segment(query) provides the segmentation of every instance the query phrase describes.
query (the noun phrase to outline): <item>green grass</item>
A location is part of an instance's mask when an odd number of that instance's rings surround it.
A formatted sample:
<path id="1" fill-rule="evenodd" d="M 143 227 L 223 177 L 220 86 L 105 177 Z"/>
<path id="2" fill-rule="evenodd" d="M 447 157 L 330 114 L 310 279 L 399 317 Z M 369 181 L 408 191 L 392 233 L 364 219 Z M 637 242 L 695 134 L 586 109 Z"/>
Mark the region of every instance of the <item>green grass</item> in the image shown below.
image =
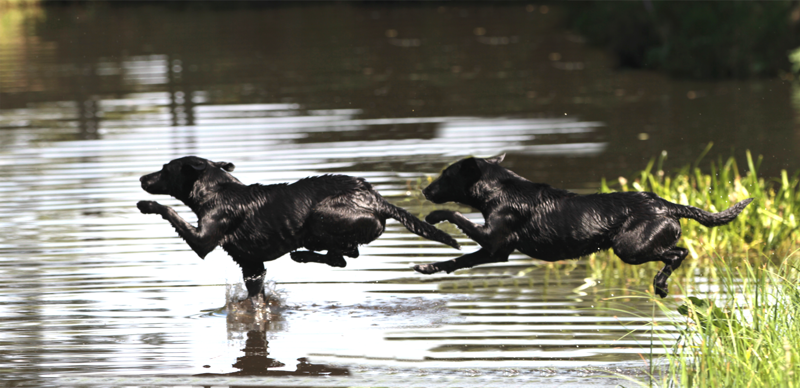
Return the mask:
<path id="1" fill-rule="evenodd" d="M 695 163 L 668 174 L 662 168 L 667 153 L 651 161 L 644 170 L 630 179 L 620 177 L 613 187 L 603 180 L 600 191 L 651 191 L 670 201 L 717 212 L 751 196 L 754 200 L 736 220 L 726 226 L 707 228 L 692 220 L 681 220 L 683 236 L 679 244 L 690 249 L 691 257 L 671 278 L 670 294 L 699 295 L 686 297 L 679 307 L 671 297 L 663 300 L 646 295 L 663 314 L 673 318 L 665 325 L 654 320 L 654 332 L 660 336 L 679 333 L 678 345 L 666 344 L 666 364 L 646 386 L 675 387 L 800 387 L 800 321 L 800 276 L 796 252 L 800 244 L 797 215 L 800 198 L 798 172 L 791 176 L 785 171 L 773 179 L 759 177 L 757 173 L 761 158 L 754 159 L 747 151 L 747 166 L 742 172 L 733 158 L 711 162 L 704 171 L 699 166 L 710 145 Z M 596 278 L 604 279 L 603 286 L 627 290 L 627 299 L 651 281 L 661 263 L 638 266 L 625 265 L 608 252 L 589 257 L 588 262 Z M 650 358 L 650 365 L 659 361 Z"/>
<path id="2" fill-rule="evenodd" d="M 692 276 L 685 276 L 698 270 L 705 271 L 708 276 L 715 277 L 717 268 L 710 261 L 715 255 L 740 260 L 751 260 L 761 257 L 784 258 L 800 246 L 800 230 L 796 213 L 800 207 L 800 172 L 790 175 L 784 170 L 779 177 L 769 179 L 757 176 L 762 156 L 754 160 L 749 151 L 746 154 L 747 168 L 742 172 L 733 157 L 710 162 L 705 170 L 699 167 L 703 157 L 712 148 L 710 144 L 696 162 L 669 174 L 664 171 L 662 167 L 667 155 L 664 151 L 659 158 L 651 160 L 643 171 L 630 179 L 621 177 L 613 185 L 603 179 L 599 192 L 628 191 L 651 191 L 672 202 L 693 206 L 713 212 L 721 211 L 742 200 L 753 197 L 754 201 L 731 223 L 720 227 L 708 228 L 691 219 L 681 219 L 682 237 L 678 244 L 689 249 L 690 257 L 671 278 L 673 284 L 677 278 L 685 290 L 691 287 Z M 661 265 L 657 263 L 635 266 L 625 265 L 610 252 L 602 252 L 589 258 L 590 266 L 598 276 L 608 280 L 607 275 L 629 283 L 650 280 Z"/>
<path id="3" fill-rule="evenodd" d="M 666 199 L 676 203 L 698 207 L 713 212 L 724 210 L 735 203 L 751 197 L 755 199 L 736 220 L 722 227 L 707 228 L 692 220 L 682 220 L 683 240 L 695 259 L 713 251 L 723 255 L 732 253 L 747 254 L 774 253 L 781 257 L 793 250 L 800 240 L 800 232 L 796 213 L 800 205 L 799 172 L 791 176 L 783 169 L 780 177 L 769 179 L 759 177 L 757 173 L 762 157 L 754 161 L 748 150 L 747 154 L 747 170 L 742 174 L 734 158 L 712 162 L 705 172 L 697 166 L 711 147 L 710 143 L 697 162 L 668 175 L 661 168 L 666 157 L 665 151 L 658 159 L 651 160 L 647 167 L 631 180 L 630 187 L 626 178 L 620 178 L 618 189 L 622 191 L 651 191 Z M 614 191 L 605 180 L 601 184 L 601 193 Z"/>
<path id="4" fill-rule="evenodd" d="M 756 266 L 745 260 L 734 265 L 721 259 L 713 260 L 719 276 L 713 283 L 719 287 L 718 291 L 710 293 L 706 299 L 688 297 L 676 312 L 674 303 L 659 300 L 655 302 L 662 312 L 673 315 L 672 325 L 678 328 L 680 336 L 678 344 L 667 351 L 668 365 L 655 386 L 666 387 L 800 387 L 800 324 L 796 321 L 800 315 L 800 277 L 796 268 L 797 258 L 791 255 L 779 267 L 773 267 L 768 259 Z M 659 333 L 659 325 L 653 328 Z"/>

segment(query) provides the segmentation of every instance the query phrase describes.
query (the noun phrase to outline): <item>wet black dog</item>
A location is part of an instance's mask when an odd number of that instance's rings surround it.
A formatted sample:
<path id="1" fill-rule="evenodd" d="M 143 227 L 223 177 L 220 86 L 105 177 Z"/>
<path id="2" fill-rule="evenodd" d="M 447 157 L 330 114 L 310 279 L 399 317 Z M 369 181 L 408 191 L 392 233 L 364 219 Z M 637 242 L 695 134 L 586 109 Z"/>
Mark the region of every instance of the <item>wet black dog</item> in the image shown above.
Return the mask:
<path id="1" fill-rule="evenodd" d="M 384 232 L 386 218 L 397 219 L 414 234 L 458 248 L 458 243 L 446 233 L 416 218 L 406 211 L 389 203 L 363 179 L 344 175 L 326 175 L 306 178 L 291 184 L 259 185 L 245 185 L 228 173 L 235 168 L 232 163 L 214 162 L 197 157 L 190 156 L 173 160 L 163 166 L 162 170 L 140 177 L 142 188 L 149 193 L 171 195 L 190 207 L 199 219 L 197 228 L 185 221 L 171 208 L 152 201 L 141 201 L 136 205 L 144 214 L 159 214 L 171 223 L 178 233 L 202 259 L 217 246 L 221 246 L 241 267 L 249 298 L 256 304 L 263 297 L 264 262 L 274 260 L 290 252 L 293 260 L 304 263 L 315 262 L 337 267 L 347 266 L 343 256 L 358 257 L 358 246 L 373 241 Z M 324 250 L 328 253 L 324 255 L 314 252 Z M 296 251 L 302 247 L 309 251 Z"/>
<path id="2" fill-rule="evenodd" d="M 425 219 L 432 224 L 444 221 L 452 222 L 481 246 L 481 250 L 447 261 L 415 266 L 416 271 L 427 274 L 444 271 L 449 273 L 459 269 L 486 263 L 507 261 L 510 253 L 516 249 L 529 256 L 546 261 L 553 261 L 576 258 L 611 248 L 625 263 L 638 264 L 653 261 L 662 261 L 665 265 L 654 278 L 655 292 L 663 298 L 667 295 L 667 279 L 686 257 L 688 250 L 675 246 L 681 234 L 679 218 L 691 218 L 708 227 L 722 225 L 732 221 L 753 199 L 744 200 L 719 213 L 710 213 L 698 208 L 671 203 L 650 192 L 624 192 L 604 194 L 579 195 L 544 184 L 531 182 L 500 166 L 504 155 L 489 159 L 468 158 L 459 161 L 445 169 L 440 177 L 423 190 L 425 197 L 435 203 L 456 202 L 468 205 L 481 211 L 485 219 L 485 226 L 475 224 L 458 212 L 439 210 L 431 212 Z"/>

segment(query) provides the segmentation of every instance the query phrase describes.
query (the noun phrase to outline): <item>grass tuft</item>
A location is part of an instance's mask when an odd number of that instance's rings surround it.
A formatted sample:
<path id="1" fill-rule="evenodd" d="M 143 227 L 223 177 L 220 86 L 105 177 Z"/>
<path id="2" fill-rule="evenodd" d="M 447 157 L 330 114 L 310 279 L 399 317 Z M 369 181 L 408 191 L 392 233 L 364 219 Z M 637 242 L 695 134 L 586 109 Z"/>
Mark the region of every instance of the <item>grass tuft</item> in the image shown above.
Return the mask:
<path id="1" fill-rule="evenodd" d="M 779 178 L 767 179 L 758 176 L 757 172 L 762 159 L 761 155 L 755 160 L 747 150 L 747 169 L 742 175 L 734 158 L 712 162 L 705 172 L 698 166 L 713 144 L 709 144 L 696 162 L 668 175 L 661 169 L 668 153 L 664 152 L 657 158 L 650 161 L 645 169 L 628 183 L 628 179 L 619 177 L 619 185 L 610 185 L 603 179 L 600 192 L 625 191 L 651 191 L 668 200 L 679 204 L 693 206 L 713 212 L 718 212 L 726 209 L 735 203 L 751 197 L 755 200 L 731 223 L 722 227 L 707 228 L 692 220 L 682 220 L 683 241 L 695 259 L 709 257 L 712 252 L 725 256 L 729 254 L 758 256 L 765 253 L 783 257 L 795 249 L 800 241 L 800 231 L 796 214 L 800 203 L 800 171 L 790 177 L 785 169 Z"/>
<path id="2" fill-rule="evenodd" d="M 641 386 L 676 387 L 800 387 L 800 321 L 800 277 L 797 254 L 800 241 L 797 213 L 800 202 L 800 172 L 790 176 L 784 169 L 778 178 L 766 179 L 757 174 L 762 157 L 755 158 L 747 151 L 747 167 L 742 171 L 733 158 L 711 162 L 705 171 L 698 166 L 710 148 L 711 143 L 694 163 L 669 174 L 665 173 L 662 167 L 667 155 L 664 151 L 659 158 L 651 160 L 645 169 L 631 179 L 621 177 L 612 185 L 603 180 L 600 191 L 651 191 L 672 202 L 717 212 L 752 196 L 755 200 L 730 224 L 714 228 L 707 228 L 692 220 L 682 220 L 682 245 L 688 248 L 692 257 L 671 278 L 672 288 L 687 296 L 677 306 L 674 299 L 652 299 L 655 306 L 671 320 L 666 324 L 653 322 L 653 330 L 658 338 L 673 338 L 661 343 L 666 351 L 666 366 L 658 371 L 651 371 L 652 381 Z M 631 283 L 639 284 L 652 278 L 661 263 L 638 266 L 626 265 L 609 253 L 600 253 L 587 258 L 594 277 L 605 280 L 603 285 L 625 288 Z"/>
<path id="3" fill-rule="evenodd" d="M 759 177 L 757 172 L 763 157 L 753 158 L 749 150 L 746 154 L 747 168 L 742 172 L 733 157 L 710 162 L 705 171 L 698 166 L 712 146 L 711 142 L 696 161 L 668 175 L 662 167 L 667 157 L 666 151 L 649 162 L 645 169 L 630 179 L 621 177 L 613 184 L 602 179 L 600 192 L 628 191 L 650 191 L 672 202 L 696 207 L 713 212 L 723 211 L 737 202 L 753 197 L 754 201 L 731 223 L 718 227 L 708 228 L 691 219 L 681 219 L 682 238 L 679 244 L 689 249 L 691 260 L 687 260 L 672 279 L 684 279 L 683 289 L 689 288 L 692 277 L 681 276 L 702 269 L 712 277 L 717 276 L 715 267 L 710 260 L 717 255 L 738 262 L 742 260 L 753 260 L 760 257 L 784 258 L 800 246 L 800 228 L 796 214 L 800 208 L 800 171 L 790 176 L 784 169 L 780 177 L 769 179 Z M 589 263 L 598 277 L 614 272 L 616 278 L 637 282 L 652 277 L 661 265 L 657 262 L 634 267 L 624 264 L 610 252 L 602 252 L 589 257 Z"/>
<path id="4" fill-rule="evenodd" d="M 800 277 L 797 272 L 797 257 L 791 256 L 776 268 L 768 263 L 772 260 L 765 258 L 765 264 L 755 265 L 746 260 L 734 268 L 722 260 L 713 260 L 720 277 L 715 281 L 719 291 L 708 294 L 706 298 L 688 297 L 677 310 L 680 315 L 675 316 L 674 304 L 659 300 L 655 302 L 664 313 L 673 315 L 673 326 L 679 329 L 680 339 L 672 351 L 667 353 L 668 367 L 660 387 L 785 387 L 794 388 L 800 386 L 800 349 L 796 345 L 800 340 L 800 324 L 796 321 L 800 315 Z"/>

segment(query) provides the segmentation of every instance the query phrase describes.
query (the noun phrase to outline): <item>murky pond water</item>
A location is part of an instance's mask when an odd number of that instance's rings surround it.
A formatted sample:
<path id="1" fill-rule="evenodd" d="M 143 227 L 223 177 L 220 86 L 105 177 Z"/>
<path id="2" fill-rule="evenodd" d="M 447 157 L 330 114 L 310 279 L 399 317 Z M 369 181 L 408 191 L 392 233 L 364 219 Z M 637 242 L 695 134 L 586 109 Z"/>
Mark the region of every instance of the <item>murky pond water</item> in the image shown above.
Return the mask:
<path id="1" fill-rule="evenodd" d="M 176 200 L 143 193 L 137 178 L 176 157 L 192 154 L 237 164 L 234 175 L 244 182 L 270 184 L 334 172 L 366 177 L 389 200 L 422 217 L 434 208 L 418 191 L 449 162 L 465 156 L 508 153 L 506 166 L 535 181 L 584 192 L 595 190 L 601 178 L 630 174 L 665 149 L 673 166 L 691 162 L 710 140 L 716 154 L 742 156 L 744 148 L 766 156 L 762 171 L 796 170 L 797 136 L 790 86 L 776 80 L 706 83 L 670 80 L 652 73 L 614 71 L 608 58 L 557 26 L 557 10 L 544 7 L 435 7 L 395 8 L 373 5 L 323 5 L 287 7 L 162 6 L 158 5 L 13 7 L 0 14 L 0 241 L 0 378 L 7 384 L 64 385 L 64 378 L 204 375 L 208 377 L 351 374 L 395 377 L 386 384 L 445 376 L 497 379 L 522 378 L 537 384 L 579 382 L 614 383 L 602 376 L 620 370 L 633 375 L 647 370 L 649 354 L 662 352 L 646 326 L 655 318 L 628 317 L 608 308 L 606 298 L 614 294 L 580 262 L 555 268 L 516 253 L 508 263 L 461 271 L 453 275 L 423 276 L 410 269 L 413 264 L 456 257 L 455 250 L 414 236 L 396 223 L 343 269 L 279 259 L 267 265 L 272 291 L 283 300 L 266 322 L 224 309 L 228 300 L 239 298 L 240 270 L 220 248 L 201 261 L 160 217 L 139 214 L 135 202 L 149 198 L 174 207 L 189 221 L 196 217 Z M 649 313 L 653 306 L 644 299 L 630 299 L 626 305 Z M 476 246 L 451 228 L 468 253 Z M 644 291 L 650 284 L 635 284 L 632 291 Z"/>

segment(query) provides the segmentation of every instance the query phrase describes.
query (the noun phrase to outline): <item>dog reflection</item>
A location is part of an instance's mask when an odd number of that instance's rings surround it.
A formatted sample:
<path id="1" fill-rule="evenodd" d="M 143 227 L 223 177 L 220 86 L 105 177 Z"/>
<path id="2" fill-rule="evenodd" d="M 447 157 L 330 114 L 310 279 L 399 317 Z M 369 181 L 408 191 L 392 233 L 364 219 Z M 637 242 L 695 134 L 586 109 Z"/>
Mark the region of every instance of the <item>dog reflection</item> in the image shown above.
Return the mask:
<path id="1" fill-rule="evenodd" d="M 268 346 L 268 342 L 266 338 L 266 332 L 254 330 L 247 331 L 247 339 L 243 351 L 244 355 L 237 358 L 237 361 L 232 366 L 238 369 L 238 371 L 225 374 L 215 374 L 211 373 L 196 375 L 199 376 L 234 376 L 238 377 L 253 376 L 308 376 L 317 375 L 342 376 L 351 374 L 347 368 L 340 368 L 323 365 L 311 364 L 306 358 L 299 358 L 295 371 L 271 370 L 269 368 L 279 368 L 285 366 L 285 364 L 275 359 L 269 357 Z"/>
<path id="2" fill-rule="evenodd" d="M 267 352 L 268 342 L 266 339 L 266 333 L 254 331 L 248 331 L 244 351 L 245 355 L 237 358 L 237 362 L 231 365 L 241 371 L 235 373 L 250 375 L 258 375 L 267 372 L 269 368 L 283 367 L 285 364 L 274 359 L 268 357 L 268 350 Z"/>

